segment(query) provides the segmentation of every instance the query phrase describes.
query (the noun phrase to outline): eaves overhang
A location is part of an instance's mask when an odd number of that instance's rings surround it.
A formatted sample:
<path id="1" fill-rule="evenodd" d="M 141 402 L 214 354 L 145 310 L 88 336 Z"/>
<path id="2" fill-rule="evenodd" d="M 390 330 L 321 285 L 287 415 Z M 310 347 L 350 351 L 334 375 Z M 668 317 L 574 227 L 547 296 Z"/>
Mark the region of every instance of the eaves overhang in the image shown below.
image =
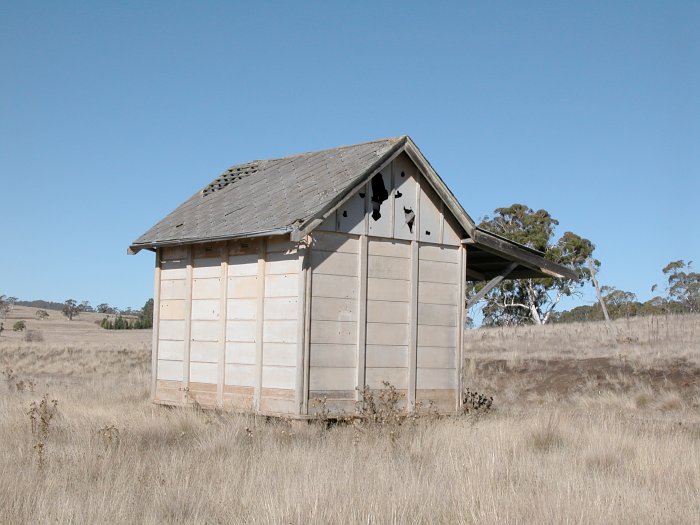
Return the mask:
<path id="1" fill-rule="evenodd" d="M 289 234 L 294 228 L 290 227 L 280 228 L 236 235 L 200 238 L 188 238 L 165 240 L 155 242 L 137 243 L 130 245 L 127 250 L 127 254 L 133 255 L 142 250 L 156 251 L 158 248 L 171 247 L 186 245 L 221 242 L 245 239 L 273 236 L 280 236 Z"/>

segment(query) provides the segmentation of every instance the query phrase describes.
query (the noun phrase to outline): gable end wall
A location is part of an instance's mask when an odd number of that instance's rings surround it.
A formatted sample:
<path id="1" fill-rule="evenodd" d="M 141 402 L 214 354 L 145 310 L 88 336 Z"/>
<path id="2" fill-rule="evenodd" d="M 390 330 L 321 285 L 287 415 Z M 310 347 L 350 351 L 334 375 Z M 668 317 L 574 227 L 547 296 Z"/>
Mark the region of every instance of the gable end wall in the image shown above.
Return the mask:
<path id="1" fill-rule="evenodd" d="M 432 406 L 443 412 L 453 412 L 459 405 L 458 398 L 462 329 L 464 282 L 462 268 L 464 257 L 461 241 L 465 233 L 407 156 L 402 154 L 380 173 L 382 184 L 371 181 L 351 196 L 311 234 L 311 320 L 309 392 L 311 413 L 322 409 L 353 414 L 362 387 L 381 388 L 386 380 L 403 394 L 402 406 L 409 409 Z M 385 200 L 374 198 L 383 187 L 387 194 Z"/>

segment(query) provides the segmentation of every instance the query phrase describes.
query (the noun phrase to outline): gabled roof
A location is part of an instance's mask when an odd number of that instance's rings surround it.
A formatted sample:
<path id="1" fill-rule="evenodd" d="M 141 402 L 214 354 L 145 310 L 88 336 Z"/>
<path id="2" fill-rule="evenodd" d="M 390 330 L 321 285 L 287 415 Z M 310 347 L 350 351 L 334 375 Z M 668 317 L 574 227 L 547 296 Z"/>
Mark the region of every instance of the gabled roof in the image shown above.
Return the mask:
<path id="1" fill-rule="evenodd" d="M 467 263 L 472 269 L 472 279 L 489 279 L 515 261 L 520 265 L 511 273 L 511 277 L 533 277 L 556 276 L 577 278 L 573 270 L 546 260 L 542 253 L 479 228 L 463 208 L 408 135 L 291 156 L 278 159 L 253 161 L 231 167 L 195 194 L 136 240 L 129 248 L 130 253 L 165 246 L 250 237 L 290 234 L 297 241 L 317 226 L 367 181 L 403 151 L 409 156 L 467 233 L 464 242 L 477 258 Z"/>

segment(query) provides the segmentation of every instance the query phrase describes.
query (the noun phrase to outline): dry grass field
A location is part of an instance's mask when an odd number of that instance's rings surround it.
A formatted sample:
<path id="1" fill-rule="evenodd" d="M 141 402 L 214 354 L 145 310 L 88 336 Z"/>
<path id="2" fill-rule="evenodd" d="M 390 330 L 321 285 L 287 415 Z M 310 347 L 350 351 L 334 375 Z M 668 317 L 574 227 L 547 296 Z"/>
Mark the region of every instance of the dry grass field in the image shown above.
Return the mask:
<path id="1" fill-rule="evenodd" d="M 84 312 L 70 321 L 59 311 L 53 310 L 47 310 L 49 317 L 43 320 L 37 320 L 35 314 L 38 308 L 19 306 L 15 306 L 5 319 L 1 321 L 5 327 L 1 337 L 4 343 L 26 339 L 27 332 L 13 332 L 12 328 L 15 322 L 23 319 L 27 326 L 27 331 L 39 333 L 44 342 L 54 345 L 94 345 L 101 348 L 121 348 L 125 344 L 131 347 L 141 344 L 150 349 L 151 339 L 151 330 L 143 330 L 113 331 L 100 329 L 99 323 L 107 314 Z"/>
<path id="2" fill-rule="evenodd" d="M 467 387 L 495 398 L 492 411 L 451 418 L 421 417 L 387 425 L 354 424 L 328 426 L 322 422 L 300 425 L 245 416 L 159 407 L 148 402 L 150 332 L 105 332 L 87 320 L 69 323 L 52 311 L 50 321 L 29 321 L 30 328 L 42 331 L 43 342 L 22 342 L 22 334 L 3 332 L 0 342 L 0 466 L 0 523 L 11 523 L 597 523 L 698 523 L 700 519 L 700 316 L 650 318 L 618 322 L 616 337 L 611 337 L 603 324 L 567 325 L 470 331 L 465 342 Z"/>

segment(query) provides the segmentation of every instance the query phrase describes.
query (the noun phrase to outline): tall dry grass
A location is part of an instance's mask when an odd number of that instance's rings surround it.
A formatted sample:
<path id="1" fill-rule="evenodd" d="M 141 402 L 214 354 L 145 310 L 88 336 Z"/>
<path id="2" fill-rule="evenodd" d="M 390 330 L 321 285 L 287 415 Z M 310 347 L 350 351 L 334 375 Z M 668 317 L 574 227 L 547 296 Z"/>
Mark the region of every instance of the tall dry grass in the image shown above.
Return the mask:
<path id="1" fill-rule="evenodd" d="M 693 349 L 671 334 L 650 342 L 637 357 L 632 352 L 623 367 L 600 379 L 587 378 L 577 390 L 560 389 L 540 368 L 568 366 L 560 345 L 575 344 L 587 352 L 575 361 L 602 360 L 599 364 L 621 361 L 619 346 L 602 346 L 590 328 L 543 334 L 542 344 L 528 346 L 519 332 L 476 333 L 481 348 L 471 347 L 468 383 L 496 397 L 493 411 L 456 418 L 406 420 L 400 427 L 303 424 L 188 409 L 170 409 L 153 405 L 148 401 L 149 353 L 141 344 L 127 343 L 120 350 L 106 351 L 90 343 L 65 346 L 0 341 L 0 371 L 12 367 L 12 379 L 0 375 L 0 522 L 9 523 L 565 523 L 693 523 L 700 514 L 700 415 L 697 365 L 692 377 Z M 45 395 L 59 401 L 44 433 L 38 426 L 33 433 L 28 409 Z M 676 357 L 685 359 L 690 382 L 666 382 L 642 371 L 661 366 L 674 367 Z M 698 318 L 676 319 L 678 331 L 697 335 Z M 654 356 L 659 352 L 678 353 L 662 363 Z M 636 328 L 640 342 L 649 335 Z"/>
<path id="2" fill-rule="evenodd" d="M 700 365 L 700 315 L 667 315 L 619 319 L 612 322 L 612 332 L 604 322 L 551 324 L 543 326 L 528 325 L 519 327 L 498 327 L 467 331 L 465 335 L 465 354 L 475 357 L 498 357 L 504 359 L 533 358 L 583 358 L 621 356 L 632 359 L 650 361 L 656 359 L 686 359 Z"/>

